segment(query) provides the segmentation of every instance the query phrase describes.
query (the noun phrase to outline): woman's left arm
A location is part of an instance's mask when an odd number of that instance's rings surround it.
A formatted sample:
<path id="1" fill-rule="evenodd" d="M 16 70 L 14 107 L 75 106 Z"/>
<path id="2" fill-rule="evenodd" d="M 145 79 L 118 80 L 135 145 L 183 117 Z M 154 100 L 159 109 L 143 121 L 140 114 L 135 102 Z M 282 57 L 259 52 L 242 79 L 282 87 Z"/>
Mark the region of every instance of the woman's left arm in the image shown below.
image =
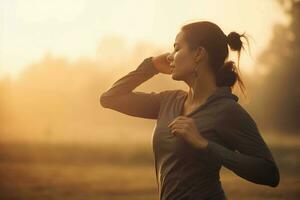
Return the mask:
<path id="1" fill-rule="evenodd" d="M 216 128 L 217 134 L 224 143 L 225 145 L 218 144 L 217 142 L 212 141 L 208 141 L 206 150 L 218 159 L 222 164 L 224 166 L 245 179 L 254 183 L 266 185 L 273 187 L 276 187 L 279 183 L 280 179 L 279 170 L 269 149 L 262 137 L 254 121 L 246 111 L 240 108 L 228 114 L 222 124 Z"/>

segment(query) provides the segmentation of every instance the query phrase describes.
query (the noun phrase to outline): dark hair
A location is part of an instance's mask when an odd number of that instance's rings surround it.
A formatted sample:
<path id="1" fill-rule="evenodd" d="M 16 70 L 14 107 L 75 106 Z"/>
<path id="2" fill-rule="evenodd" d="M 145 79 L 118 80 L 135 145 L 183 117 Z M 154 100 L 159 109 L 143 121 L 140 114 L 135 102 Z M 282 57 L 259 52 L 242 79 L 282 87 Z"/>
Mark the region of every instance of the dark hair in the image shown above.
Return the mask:
<path id="1" fill-rule="evenodd" d="M 244 49 L 243 42 L 241 41 L 241 37 L 245 38 L 249 44 L 247 37 L 246 38 L 245 33 L 241 35 L 236 32 L 230 32 L 227 37 L 219 26 L 211 22 L 205 21 L 200 21 L 184 25 L 181 29 L 184 33 L 184 37 L 188 44 L 191 49 L 194 49 L 200 46 L 204 47 L 208 53 L 209 61 L 216 78 L 216 84 L 218 87 L 223 86 L 228 86 L 232 88 L 238 80 L 240 88 L 244 94 L 245 87 L 243 82 L 240 76 L 239 68 L 239 64 L 240 56 L 241 49 Z M 238 65 L 236 66 L 234 61 L 226 61 L 229 53 L 227 44 L 230 48 L 230 49 L 238 52 Z"/>

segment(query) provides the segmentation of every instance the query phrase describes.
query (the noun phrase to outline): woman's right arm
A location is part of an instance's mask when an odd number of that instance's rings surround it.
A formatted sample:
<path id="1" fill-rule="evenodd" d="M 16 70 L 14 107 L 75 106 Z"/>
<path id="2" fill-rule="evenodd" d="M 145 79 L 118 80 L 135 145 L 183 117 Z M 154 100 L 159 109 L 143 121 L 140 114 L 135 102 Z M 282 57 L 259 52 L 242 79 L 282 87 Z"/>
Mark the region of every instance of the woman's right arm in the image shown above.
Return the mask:
<path id="1" fill-rule="evenodd" d="M 152 57 L 145 58 L 141 64 L 135 70 L 130 72 L 115 82 L 108 90 L 101 94 L 100 99 L 100 104 L 105 108 L 109 108 L 120 112 L 129 115 L 137 117 L 153 119 L 157 119 L 159 113 L 161 101 L 163 97 L 168 91 L 168 90 L 157 93 L 155 92 L 148 93 L 142 92 L 132 92 L 135 88 L 155 75 L 159 73 L 153 64 Z"/>

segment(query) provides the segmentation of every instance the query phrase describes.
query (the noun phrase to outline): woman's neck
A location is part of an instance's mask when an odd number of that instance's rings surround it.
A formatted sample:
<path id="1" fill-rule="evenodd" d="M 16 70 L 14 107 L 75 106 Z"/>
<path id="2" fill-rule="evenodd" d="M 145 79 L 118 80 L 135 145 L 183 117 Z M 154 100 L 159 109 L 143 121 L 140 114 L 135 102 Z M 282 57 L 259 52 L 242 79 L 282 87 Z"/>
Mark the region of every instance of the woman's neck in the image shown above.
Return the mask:
<path id="1" fill-rule="evenodd" d="M 194 106 L 204 103 L 209 96 L 218 88 L 215 83 L 214 77 L 210 76 L 203 76 L 205 77 L 198 78 L 193 80 L 188 83 L 189 87 L 188 96 L 186 100 L 186 104 L 191 106 L 196 105 Z"/>

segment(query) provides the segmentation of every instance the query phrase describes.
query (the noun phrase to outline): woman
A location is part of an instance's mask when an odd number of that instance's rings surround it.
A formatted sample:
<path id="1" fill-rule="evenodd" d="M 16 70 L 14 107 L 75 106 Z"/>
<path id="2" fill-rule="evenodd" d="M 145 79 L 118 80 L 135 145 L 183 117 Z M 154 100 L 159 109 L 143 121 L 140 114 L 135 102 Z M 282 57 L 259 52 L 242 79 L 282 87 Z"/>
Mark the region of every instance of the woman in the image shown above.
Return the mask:
<path id="1" fill-rule="evenodd" d="M 219 173 L 221 166 L 225 166 L 239 176 L 254 183 L 276 187 L 279 183 L 279 172 L 269 149 L 260 134 L 255 122 L 238 102 L 238 97 L 232 93 L 232 87 L 238 82 L 241 88 L 244 86 L 234 62 L 226 61 L 228 57 L 228 45 L 233 50 L 238 51 L 238 56 L 244 45 L 239 37 L 246 37 L 235 32 L 231 32 L 227 37 L 216 24 L 205 21 L 201 21 L 188 24 L 182 27 L 176 38 L 174 45 L 174 50 L 171 54 L 166 53 L 156 57 L 148 57 L 134 70 L 115 82 L 108 90 L 101 95 L 100 102 L 103 107 L 112 109 L 132 116 L 153 119 L 157 120 L 152 140 L 155 162 L 156 175 L 160 200 L 175 200 L 226 199 L 220 180 Z M 172 79 L 185 82 L 189 87 L 189 91 L 177 90 L 166 90 L 158 93 L 154 92 L 148 93 L 132 91 L 138 86 L 160 72 L 172 75 Z"/>

